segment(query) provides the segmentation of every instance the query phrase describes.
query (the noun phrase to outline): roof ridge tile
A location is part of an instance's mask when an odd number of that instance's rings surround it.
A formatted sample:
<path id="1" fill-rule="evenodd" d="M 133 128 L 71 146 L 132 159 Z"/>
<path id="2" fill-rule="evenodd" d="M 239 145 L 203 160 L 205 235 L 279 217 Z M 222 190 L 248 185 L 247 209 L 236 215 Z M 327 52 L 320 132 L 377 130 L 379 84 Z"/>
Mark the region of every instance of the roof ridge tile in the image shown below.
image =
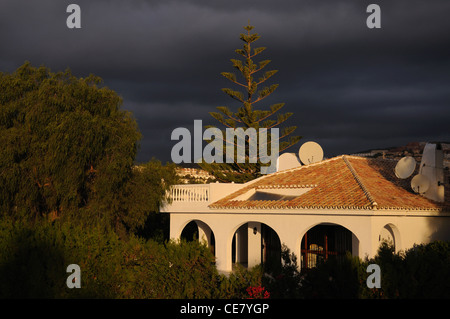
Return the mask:
<path id="1" fill-rule="evenodd" d="M 368 199 L 370 201 L 372 208 L 376 209 L 376 208 L 378 205 L 371 194 L 367 188 L 364 184 L 362 180 L 359 176 L 356 171 L 351 164 L 346 155 L 343 155 L 342 158 L 352 174 L 360 187 L 361 188 Z"/>

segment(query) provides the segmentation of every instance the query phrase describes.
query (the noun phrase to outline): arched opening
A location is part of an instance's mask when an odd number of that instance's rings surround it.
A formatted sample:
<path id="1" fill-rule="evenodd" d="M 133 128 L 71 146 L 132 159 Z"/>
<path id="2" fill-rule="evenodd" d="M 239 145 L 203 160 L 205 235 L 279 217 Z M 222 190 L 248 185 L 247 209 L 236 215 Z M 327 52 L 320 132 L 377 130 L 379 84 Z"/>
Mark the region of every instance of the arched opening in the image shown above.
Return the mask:
<path id="1" fill-rule="evenodd" d="M 205 223 L 199 220 L 194 220 L 186 224 L 181 233 L 180 238 L 188 241 L 192 241 L 197 240 L 201 242 L 206 241 L 207 246 L 210 247 L 212 253 L 215 257 L 215 237 L 213 232 L 209 226 Z"/>
<path id="2" fill-rule="evenodd" d="M 345 227 L 334 224 L 320 224 L 309 229 L 303 237 L 301 243 L 301 269 L 304 270 L 315 268 L 320 263 L 331 258 L 336 258 L 338 262 L 344 259 L 347 253 L 352 253 L 357 255 L 359 242 L 355 235 Z"/>
<path id="3" fill-rule="evenodd" d="M 395 252 L 399 251 L 398 250 L 399 244 L 399 234 L 398 230 L 394 225 L 390 224 L 386 224 L 381 230 L 379 236 L 379 245 L 380 243 L 385 242 L 393 246 Z"/>
<path id="4" fill-rule="evenodd" d="M 185 240 L 187 241 L 191 241 L 198 240 L 199 236 L 198 227 L 195 221 L 191 221 L 184 227 L 181 233 L 180 238 Z"/>
<path id="5" fill-rule="evenodd" d="M 281 267 L 281 242 L 277 233 L 269 226 L 263 223 L 255 222 L 249 222 L 240 226 L 233 235 L 232 246 L 232 263 L 241 265 L 250 268 L 260 264 L 268 271 Z"/>

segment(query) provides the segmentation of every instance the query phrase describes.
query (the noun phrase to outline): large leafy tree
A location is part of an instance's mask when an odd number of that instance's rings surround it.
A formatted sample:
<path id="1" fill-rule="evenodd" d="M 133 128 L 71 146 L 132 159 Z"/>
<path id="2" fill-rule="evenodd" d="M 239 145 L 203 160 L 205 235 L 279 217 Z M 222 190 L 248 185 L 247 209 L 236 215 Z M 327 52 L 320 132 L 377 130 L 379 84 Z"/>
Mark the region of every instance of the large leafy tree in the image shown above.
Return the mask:
<path id="1" fill-rule="evenodd" d="M 122 99 L 116 92 L 102 85 L 102 79 L 91 74 L 85 78 L 77 78 L 69 71 L 54 73 L 44 66 L 37 68 L 27 62 L 11 74 L 0 73 L 0 144 L 2 148 L 0 155 L 0 214 L 28 220 L 40 218 L 68 218 L 83 219 L 89 222 L 100 219 L 118 228 L 135 228 L 142 224 L 146 214 L 155 208 L 175 176 L 173 170 L 167 169 L 155 161 L 137 169 L 133 169 L 140 136 L 136 122 L 131 113 L 121 109 Z"/>
<path id="2" fill-rule="evenodd" d="M 263 72 L 263 70 L 271 61 L 266 59 L 255 63 L 254 58 L 263 52 L 267 47 L 260 47 L 252 48 L 252 44 L 261 37 L 256 33 L 251 33 L 253 26 L 248 25 L 244 28 L 247 33 L 241 33 L 240 38 L 244 43 L 243 48 L 234 51 L 243 59 L 231 59 L 233 67 L 239 71 L 239 77 L 233 72 L 224 72 L 220 74 L 228 79 L 241 90 L 235 90 L 227 87 L 221 90 L 241 105 L 235 113 L 226 106 L 217 107 L 218 111 L 209 113 L 226 128 L 241 128 L 245 130 L 249 128 L 254 128 L 258 134 L 261 127 L 267 129 L 276 128 L 280 129 L 278 140 L 280 153 L 297 143 L 301 137 L 292 135 L 296 128 L 295 126 L 280 127 L 293 113 L 276 114 L 286 103 L 277 103 L 262 109 L 256 109 L 255 105 L 270 96 L 277 88 L 279 84 L 273 84 L 259 88 L 276 74 L 278 70 L 271 70 Z M 201 166 L 221 181 L 245 182 L 260 176 L 261 159 L 258 153 L 256 163 L 249 162 L 249 154 L 248 143 L 246 143 L 245 157 L 246 161 L 242 163 L 235 158 L 233 163 L 227 163 L 224 156 L 224 163 L 201 163 Z M 225 130 L 222 132 L 224 149 L 228 144 L 237 145 L 236 139 L 227 140 Z M 271 135 L 268 133 L 267 150 L 271 148 Z M 258 136 L 258 144 L 260 140 Z M 260 74 L 258 78 L 255 77 Z"/>

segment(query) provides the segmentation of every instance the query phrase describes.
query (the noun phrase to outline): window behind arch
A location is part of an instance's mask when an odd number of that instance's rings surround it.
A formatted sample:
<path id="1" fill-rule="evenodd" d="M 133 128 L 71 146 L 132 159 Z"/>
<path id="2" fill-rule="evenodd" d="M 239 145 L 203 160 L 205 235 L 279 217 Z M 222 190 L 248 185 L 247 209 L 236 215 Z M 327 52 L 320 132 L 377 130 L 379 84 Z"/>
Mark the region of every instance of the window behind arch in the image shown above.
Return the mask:
<path id="1" fill-rule="evenodd" d="M 343 259 L 348 252 L 352 253 L 352 233 L 344 227 L 337 225 L 318 225 L 307 231 L 302 240 L 301 247 L 301 266 L 302 270 L 316 267 L 319 263 L 329 259 L 330 258 L 336 258 L 338 261 Z"/>

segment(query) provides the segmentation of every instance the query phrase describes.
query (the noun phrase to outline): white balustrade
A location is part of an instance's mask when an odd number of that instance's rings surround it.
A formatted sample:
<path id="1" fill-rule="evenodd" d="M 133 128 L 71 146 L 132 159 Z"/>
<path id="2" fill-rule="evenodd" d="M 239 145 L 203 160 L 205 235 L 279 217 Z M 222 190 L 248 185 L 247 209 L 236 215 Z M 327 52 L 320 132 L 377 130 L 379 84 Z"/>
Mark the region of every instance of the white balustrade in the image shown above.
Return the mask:
<path id="1" fill-rule="evenodd" d="M 173 202 L 208 202 L 210 198 L 210 186 L 207 184 L 192 184 L 190 185 L 176 185 L 172 186 L 170 196 Z"/>

